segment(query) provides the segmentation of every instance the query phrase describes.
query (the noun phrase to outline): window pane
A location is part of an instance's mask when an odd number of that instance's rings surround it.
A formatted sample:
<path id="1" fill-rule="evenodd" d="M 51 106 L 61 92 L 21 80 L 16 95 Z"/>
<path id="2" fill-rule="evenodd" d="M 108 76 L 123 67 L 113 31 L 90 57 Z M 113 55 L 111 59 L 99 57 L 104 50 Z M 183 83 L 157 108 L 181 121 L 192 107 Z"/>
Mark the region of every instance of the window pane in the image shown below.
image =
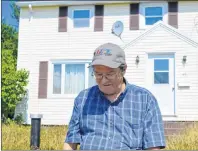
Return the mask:
<path id="1" fill-rule="evenodd" d="M 85 65 L 83 64 L 67 64 L 65 67 L 65 94 L 77 94 L 82 90 L 85 88 Z"/>
<path id="2" fill-rule="evenodd" d="M 61 94 L 61 64 L 54 64 L 53 80 L 53 94 Z"/>
<path id="3" fill-rule="evenodd" d="M 152 25 L 160 20 L 162 20 L 162 17 L 154 17 L 150 18 L 146 17 L 146 25 Z"/>
<path id="4" fill-rule="evenodd" d="M 74 19 L 81 18 L 89 18 L 90 14 L 89 16 L 90 11 L 88 10 L 75 10 L 74 13 Z"/>
<path id="5" fill-rule="evenodd" d="M 145 10 L 145 16 L 162 16 L 162 7 L 147 7 Z"/>
<path id="6" fill-rule="evenodd" d="M 169 72 L 154 72 L 154 84 L 168 84 L 169 82 Z"/>
<path id="7" fill-rule="evenodd" d="M 75 19 L 74 22 L 74 27 L 76 28 L 85 27 L 89 27 L 89 22 L 90 24 L 89 19 Z"/>
<path id="8" fill-rule="evenodd" d="M 167 59 L 159 59 L 157 60 L 158 59 L 154 60 L 154 70 L 157 71 L 168 71 L 169 69 L 169 60 Z"/>
<path id="9" fill-rule="evenodd" d="M 91 68 L 89 68 L 89 80 L 88 87 L 92 87 L 92 86 L 96 85 L 96 83 L 95 79 L 92 75 L 93 69 Z"/>

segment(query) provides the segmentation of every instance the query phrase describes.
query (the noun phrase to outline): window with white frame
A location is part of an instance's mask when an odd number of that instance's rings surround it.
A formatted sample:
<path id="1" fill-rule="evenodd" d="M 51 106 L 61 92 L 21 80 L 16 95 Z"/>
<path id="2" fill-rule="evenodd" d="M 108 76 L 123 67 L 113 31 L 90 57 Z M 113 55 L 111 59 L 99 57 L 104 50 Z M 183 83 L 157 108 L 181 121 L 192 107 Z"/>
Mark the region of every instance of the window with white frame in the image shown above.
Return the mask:
<path id="1" fill-rule="evenodd" d="M 154 84 L 169 84 L 169 60 L 167 59 L 155 59 L 154 62 Z"/>
<path id="2" fill-rule="evenodd" d="M 57 63 L 53 64 L 53 89 L 52 93 L 55 94 L 77 94 L 82 90 L 86 88 L 90 87 L 96 84 L 94 77 L 92 75 L 92 68 L 87 68 L 88 64 L 89 63 Z"/>
<path id="3" fill-rule="evenodd" d="M 74 10 L 73 13 L 73 27 L 76 28 L 80 28 L 89 27 L 90 25 L 90 10 Z"/>
<path id="4" fill-rule="evenodd" d="M 145 7 L 145 25 L 152 25 L 157 22 L 161 20 L 163 20 L 163 8 L 161 7 Z"/>
<path id="5" fill-rule="evenodd" d="M 167 16 L 168 10 L 168 3 L 164 1 L 160 1 L 156 2 L 152 1 L 154 2 L 144 2 L 140 3 L 139 14 L 140 14 L 139 16 L 140 20 L 139 21 L 139 25 L 140 29 L 145 29 L 151 26 L 157 22 L 159 21 L 163 21 L 164 23 L 168 23 L 168 14 Z"/>

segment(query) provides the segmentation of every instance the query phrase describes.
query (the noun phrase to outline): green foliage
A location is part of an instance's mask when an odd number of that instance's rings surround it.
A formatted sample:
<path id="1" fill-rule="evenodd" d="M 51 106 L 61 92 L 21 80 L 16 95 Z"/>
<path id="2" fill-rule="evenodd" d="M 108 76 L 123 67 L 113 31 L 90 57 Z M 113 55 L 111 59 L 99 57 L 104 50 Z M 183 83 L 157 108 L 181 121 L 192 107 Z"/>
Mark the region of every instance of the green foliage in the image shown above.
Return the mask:
<path id="1" fill-rule="evenodd" d="M 2 96 L 1 100 L 2 106 L 2 118 L 3 122 L 10 123 L 11 120 L 13 120 L 15 108 L 18 103 L 23 99 L 26 94 L 26 87 L 28 83 L 28 78 L 29 74 L 26 70 L 22 69 L 21 70 L 17 70 L 17 59 L 18 39 L 18 33 L 16 29 L 12 26 L 6 24 L 5 20 L 3 20 L 1 26 L 2 24 L 2 33 L 1 37 L 2 55 L 2 84 L 1 82 L 2 90 Z M 11 2 L 12 13 L 12 17 L 19 21 L 19 15 L 20 15 L 18 6 L 16 6 L 15 1 Z M 17 117 L 17 121 L 15 122 L 20 122 L 20 117 Z"/>
<path id="2" fill-rule="evenodd" d="M 13 118 L 16 105 L 22 100 L 26 93 L 26 91 L 25 87 L 28 83 L 28 79 L 29 73 L 23 69 L 19 70 L 16 70 L 16 58 L 14 58 L 12 50 L 7 50 L 3 49 L 2 52 L 2 113 L 5 117 L 6 118 Z"/>
<path id="3" fill-rule="evenodd" d="M 6 125 L 16 125 L 16 122 L 13 120 L 9 118 L 5 119 L 4 118 L 3 123 Z"/>
<path id="4" fill-rule="evenodd" d="M 17 115 L 16 116 L 14 119 L 8 118 L 6 118 L 3 114 L 2 119 L 3 124 L 8 125 L 14 125 L 12 124 L 17 125 L 15 124 L 20 125 L 22 125 L 24 122 L 23 118 L 23 114 L 21 113 Z"/>
<path id="5" fill-rule="evenodd" d="M 23 124 L 24 120 L 23 119 L 23 114 L 21 113 L 17 115 L 16 116 L 14 119 L 15 123 L 20 125 Z"/>
<path id="6" fill-rule="evenodd" d="M 10 50 L 14 51 L 13 52 L 14 57 L 17 57 L 17 53 L 18 41 L 18 33 L 13 27 L 8 25 L 3 22 L 2 25 L 2 32 L 1 39 L 2 49 Z"/>
<path id="7" fill-rule="evenodd" d="M 10 4 L 12 11 L 12 18 L 16 19 L 17 23 L 19 23 L 20 12 L 20 8 L 15 4 L 15 1 L 11 1 L 10 3 L 12 4 Z"/>

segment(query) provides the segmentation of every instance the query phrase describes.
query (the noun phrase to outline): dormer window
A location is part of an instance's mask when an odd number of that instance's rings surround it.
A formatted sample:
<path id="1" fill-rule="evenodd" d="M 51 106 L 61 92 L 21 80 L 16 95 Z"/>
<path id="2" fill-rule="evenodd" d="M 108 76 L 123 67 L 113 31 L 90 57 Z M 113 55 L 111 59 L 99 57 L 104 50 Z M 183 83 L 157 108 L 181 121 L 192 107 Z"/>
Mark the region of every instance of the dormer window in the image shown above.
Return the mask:
<path id="1" fill-rule="evenodd" d="M 90 10 L 74 10 L 73 13 L 73 27 L 75 28 L 79 28 L 90 27 Z"/>
<path id="2" fill-rule="evenodd" d="M 157 22 L 161 20 L 163 20 L 163 16 L 162 7 L 146 7 L 145 10 L 145 24 L 148 25 L 152 25 Z"/>
<path id="3" fill-rule="evenodd" d="M 143 3 L 140 3 L 140 9 L 139 13 L 140 15 L 140 19 L 139 26 L 140 24 L 140 29 L 146 29 L 146 28 L 151 26 L 159 21 L 164 21 L 162 22 L 168 23 L 167 17 L 168 7 L 168 3 L 164 2 L 147 2 Z"/>

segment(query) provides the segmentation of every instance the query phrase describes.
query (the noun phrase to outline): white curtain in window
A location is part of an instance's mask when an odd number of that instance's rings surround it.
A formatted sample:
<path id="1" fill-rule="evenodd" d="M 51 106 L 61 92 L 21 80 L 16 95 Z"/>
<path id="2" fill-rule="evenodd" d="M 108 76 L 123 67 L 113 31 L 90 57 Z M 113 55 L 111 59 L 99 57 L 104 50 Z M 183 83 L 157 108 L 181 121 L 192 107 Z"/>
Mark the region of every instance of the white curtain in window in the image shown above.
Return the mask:
<path id="1" fill-rule="evenodd" d="M 53 80 L 53 94 L 61 94 L 61 64 L 54 64 Z"/>
<path id="2" fill-rule="evenodd" d="M 83 64 L 66 64 L 65 67 L 65 94 L 77 94 L 82 90 L 85 88 L 85 65 Z"/>

